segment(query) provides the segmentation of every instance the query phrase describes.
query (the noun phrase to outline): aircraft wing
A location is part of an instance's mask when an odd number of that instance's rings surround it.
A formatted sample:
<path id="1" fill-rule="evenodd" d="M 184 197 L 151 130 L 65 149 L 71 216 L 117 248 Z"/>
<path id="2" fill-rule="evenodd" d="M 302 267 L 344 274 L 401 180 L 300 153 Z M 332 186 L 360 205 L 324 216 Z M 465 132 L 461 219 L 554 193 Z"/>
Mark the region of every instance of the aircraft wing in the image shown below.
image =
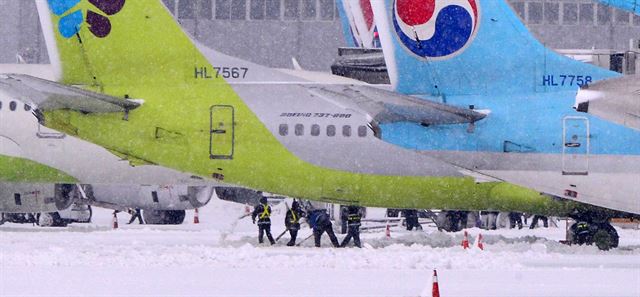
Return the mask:
<path id="1" fill-rule="evenodd" d="M 314 95 L 322 98 L 344 108 L 364 112 L 379 124 L 407 121 L 428 125 L 473 123 L 484 118 L 486 114 L 472 110 L 416 98 L 411 96 L 404 95 L 374 87 L 365 85 L 324 85 L 322 86 L 310 86 L 309 91 Z"/>
<path id="2" fill-rule="evenodd" d="M 605 80 L 592 84 L 585 88 L 580 89 L 576 97 L 576 111 L 589 113 L 609 121 L 617 123 L 633 129 L 640 130 L 640 75 L 632 75 Z"/>
<path id="3" fill-rule="evenodd" d="M 43 111 L 65 109 L 78 111 L 86 113 L 102 113 L 123 112 L 137 108 L 140 104 L 136 102 L 94 92 L 27 75 L 19 74 L 2 74 L 0 77 L 0 89 L 26 103 L 31 104 Z"/>

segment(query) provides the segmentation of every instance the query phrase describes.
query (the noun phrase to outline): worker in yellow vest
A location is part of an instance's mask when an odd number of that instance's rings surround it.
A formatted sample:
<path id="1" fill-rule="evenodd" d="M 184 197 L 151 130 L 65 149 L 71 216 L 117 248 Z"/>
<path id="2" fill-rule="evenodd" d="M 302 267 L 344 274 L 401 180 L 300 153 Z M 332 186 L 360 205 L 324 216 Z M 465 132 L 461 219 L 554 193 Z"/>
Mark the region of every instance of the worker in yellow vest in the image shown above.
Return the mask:
<path id="1" fill-rule="evenodd" d="M 295 246 L 298 231 L 300 228 L 300 218 L 304 216 L 305 212 L 300 208 L 298 201 L 293 200 L 292 206 L 287 212 L 285 216 L 285 225 L 290 234 L 291 238 L 287 245 L 288 246 Z"/>
<path id="2" fill-rule="evenodd" d="M 259 235 L 258 239 L 260 244 L 263 243 L 264 232 L 272 245 L 276 243 L 272 236 L 271 231 L 271 222 L 270 218 L 271 212 L 271 208 L 268 204 L 267 198 L 263 196 L 260 199 L 260 203 L 254 209 L 252 215 L 252 219 L 255 225 L 257 216 L 258 220 Z M 258 193 L 262 196 L 262 191 Z"/>

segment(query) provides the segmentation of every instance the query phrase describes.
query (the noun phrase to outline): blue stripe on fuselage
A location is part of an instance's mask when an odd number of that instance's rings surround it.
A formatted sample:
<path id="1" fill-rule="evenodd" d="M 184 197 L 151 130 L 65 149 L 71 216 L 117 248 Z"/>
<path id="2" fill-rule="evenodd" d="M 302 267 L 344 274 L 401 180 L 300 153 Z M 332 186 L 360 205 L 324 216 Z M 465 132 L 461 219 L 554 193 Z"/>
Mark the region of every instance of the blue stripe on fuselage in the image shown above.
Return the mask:
<path id="1" fill-rule="evenodd" d="M 484 119 L 476 123 L 473 133 L 467 132 L 469 124 L 423 126 L 413 123 L 398 123 L 381 125 L 383 140 L 409 149 L 442 151 L 447 150 L 489 152 L 503 152 L 507 141 L 509 146 L 522 149 L 523 152 L 538 153 L 562 153 L 563 129 L 563 118 L 567 116 L 580 116 L 588 119 L 590 127 L 590 154 L 625 155 L 640 155 L 640 132 L 595 117 L 588 114 L 576 112 L 572 107 L 575 101 L 575 91 L 552 93 L 533 93 L 528 95 L 478 96 L 454 96 L 446 98 L 448 104 L 467 108 L 471 104 L 478 110 L 488 109 L 492 112 Z"/>

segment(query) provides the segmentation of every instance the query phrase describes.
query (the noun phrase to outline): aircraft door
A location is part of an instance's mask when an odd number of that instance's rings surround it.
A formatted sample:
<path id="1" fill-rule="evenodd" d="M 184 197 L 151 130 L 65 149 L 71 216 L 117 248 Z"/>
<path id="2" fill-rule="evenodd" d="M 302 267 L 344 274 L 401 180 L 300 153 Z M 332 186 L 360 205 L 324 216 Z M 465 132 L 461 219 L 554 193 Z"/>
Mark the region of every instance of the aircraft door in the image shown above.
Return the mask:
<path id="1" fill-rule="evenodd" d="M 210 159 L 233 159 L 234 152 L 235 132 L 235 114 L 233 106 L 227 105 L 213 105 L 210 109 L 210 143 L 209 145 Z"/>
<path id="2" fill-rule="evenodd" d="M 563 142 L 562 165 L 562 171 L 563 175 L 587 175 L 589 169 L 590 137 L 589 122 L 586 117 L 568 116 L 563 119 Z"/>

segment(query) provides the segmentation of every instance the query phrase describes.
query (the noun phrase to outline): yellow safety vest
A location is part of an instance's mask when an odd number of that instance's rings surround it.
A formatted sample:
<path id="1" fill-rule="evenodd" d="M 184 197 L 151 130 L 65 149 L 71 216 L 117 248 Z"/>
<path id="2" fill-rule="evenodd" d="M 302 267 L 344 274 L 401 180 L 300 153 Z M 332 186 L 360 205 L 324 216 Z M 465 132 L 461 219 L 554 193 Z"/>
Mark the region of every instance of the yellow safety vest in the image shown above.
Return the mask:
<path id="1" fill-rule="evenodd" d="M 268 205 L 263 205 L 263 209 L 264 209 L 262 213 L 261 213 L 259 218 L 261 219 L 268 218 L 270 216 L 269 209 Z"/>

